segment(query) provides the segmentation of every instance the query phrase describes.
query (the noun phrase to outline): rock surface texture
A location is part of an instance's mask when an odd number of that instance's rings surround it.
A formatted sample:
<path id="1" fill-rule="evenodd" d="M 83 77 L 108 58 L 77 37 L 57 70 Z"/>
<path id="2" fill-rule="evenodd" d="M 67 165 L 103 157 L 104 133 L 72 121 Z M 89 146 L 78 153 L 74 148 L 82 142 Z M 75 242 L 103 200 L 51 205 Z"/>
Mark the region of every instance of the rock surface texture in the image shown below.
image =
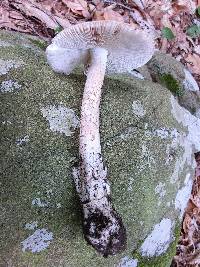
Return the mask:
<path id="1" fill-rule="evenodd" d="M 101 104 L 101 131 L 103 154 L 109 169 L 109 179 L 111 186 L 113 203 L 121 215 L 127 231 L 127 250 L 121 254 L 104 258 L 85 242 L 83 235 L 80 207 L 72 176 L 72 170 L 78 159 L 78 143 L 80 107 L 85 78 L 80 70 L 69 76 L 55 74 L 46 63 L 44 53 L 41 49 L 42 42 L 29 36 L 4 32 L 0 32 L 0 90 L 1 112 L 0 124 L 1 138 L 0 160 L 1 198 L 0 266 L 63 267 L 113 267 L 170 266 L 180 228 L 181 217 L 190 194 L 195 163 L 193 152 L 200 150 L 200 121 L 188 111 L 179 105 L 174 97 L 165 87 L 149 80 L 133 78 L 129 75 L 110 76 L 105 79 L 103 87 L 104 91 Z"/>

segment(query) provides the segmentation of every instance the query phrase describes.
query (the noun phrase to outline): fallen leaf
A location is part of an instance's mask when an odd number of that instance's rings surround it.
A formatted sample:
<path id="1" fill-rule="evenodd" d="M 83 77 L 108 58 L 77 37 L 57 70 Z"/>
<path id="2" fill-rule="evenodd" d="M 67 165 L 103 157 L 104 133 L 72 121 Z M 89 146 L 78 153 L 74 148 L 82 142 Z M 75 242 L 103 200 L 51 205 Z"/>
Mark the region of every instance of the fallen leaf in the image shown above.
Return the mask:
<path id="1" fill-rule="evenodd" d="M 166 53 L 168 46 L 168 40 L 165 38 L 164 37 L 161 41 L 161 51 Z"/>
<path id="2" fill-rule="evenodd" d="M 58 24 L 64 28 L 66 28 L 70 26 L 71 25 L 69 21 L 66 19 L 61 18 L 57 16 L 54 16 L 54 18 L 58 23 Z"/>
<path id="3" fill-rule="evenodd" d="M 89 10 L 90 12 L 94 12 L 96 8 L 94 5 L 90 4 L 89 5 Z"/>
<path id="4" fill-rule="evenodd" d="M 185 217 L 183 222 L 183 226 L 182 226 L 185 233 L 187 232 L 191 222 L 191 218 L 186 212 Z"/>
<path id="5" fill-rule="evenodd" d="M 124 22 L 123 16 L 122 16 L 118 13 L 112 10 L 105 10 L 103 14 L 105 20 L 114 20 L 120 22 Z"/>
<path id="6" fill-rule="evenodd" d="M 166 14 L 162 16 L 164 17 L 161 18 L 161 22 L 164 27 L 167 27 L 171 29 L 172 31 L 172 25 L 169 19 L 169 16 Z"/>
<path id="7" fill-rule="evenodd" d="M 164 27 L 161 32 L 162 33 L 162 37 L 166 38 L 167 40 L 171 40 L 175 39 L 175 36 L 171 29 L 168 27 Z"/>
<path id="8" fill-rule="evenodd" d="M 194 13 L 196 8 L 195 1 L 191 0 L 178 0 L 176 1 L 177 5 L 184 6 L 188 9 L 186 10 L 190 12 L 190 13 Z"/>
<path id="9" fill-rule="evenodd" d="M 196 255 L 195 257 L 194 255 L 194 259 L 190 260 L 189 264 L 194 264 L 198 267 L 199 267 L 200 261 L 200 255 L 199 257 L 200 253 L 200 249 L 199 251 L 195 251 L 197 252 Z"/>
<path id="10" fill-rule="evenodd" d="M 32 16 L 35 17 L 44 23 L 45 23 L 48 28 L 54 29 L 59 26 L 48 14 L 43 11 L 39 9 L 33 5 L 29 2 L 25 0 L 22 0 L 24 1 L 20 3 L 20 2 L 17 3 L 13 2 L 13 4 L 16 8 L 24 13 L 28 16 Z"/>
<path id="11" fill-rule="evenodd" d="M 113 4 L 104 8 L 104 11 L 107 10 L 105 11 L 109 10 L 113 10 L 116 6 L 116 4 Z"/>
<path id="12" fill-rule="evenodd" d="M 197 196 L 193 196 L 195 197 L 190 197 L 190 199 L 196 207 L 200 209 L 200 198 Z"/>
<path id="13" fill-rule="evenodd" d="M 153 32 L 155 29 L 153 25 L 148 22 L 144 19 L 139 11 L 135 10 L 132 12 L 130 12 L 131 19 L 132 17 L 133 19 L 141 28 L 142 29 L 147 30 L 148 32 L 148 30 Z"/>
<path id="14" fill-rule="evenodd" d="M 195 73 L 198 74 L 200 74 L 200 56 L 194 53 L 195 54 L 189 54 L 185 59 L 187 62 L 188 67 Z"/>
<path id="15" fill-rule="evenodd" d="M 187 35 L 188 35 L 193 38 L 196 38 L 200 36 L 200 26 L 199 26 L 195 24 L 191 26 L 186 30 Z"/>
<path id="16" fill-rule="evenodd" d="M 66 0 L 62 0 L 62 2 L 66 4 L 67 7 L 71 9 L 74 13 L 76 13 L 80 15 L 82 15 L 87 18 L 90 17 L 90 14 L 88 10 L 87 3 L 85 0 L 75 0 L 74 2 Z"/>
<path id="17" fill-rule="evenodd" d="M 103 12 L 101 11 L 95 11 L 93 19 L 96 20 L 105 20 L 104 15 L 103 17 Z"/>
<path id="18" fill-rule="evenodd" d="M 21 13 L 15 11 L 11 11 L 10 13 L 10 17 L 17 20 L 23 20 L 24 19 L 22 15 L 23 14 L 19 14 Z"/>
<path id="19" fill-rule="evenodd" d="M 62 0 L 62 2 L 66 4 L 67 7 L 71 9 L 77 11 L 75 10 L 80 11 L 82 11 L 86 9 L 87 7 L 87 2 L 86 4 L 84 0 L 82 4 L 79 0 L 77 0 L 74 2 L 66 0 Z"/>

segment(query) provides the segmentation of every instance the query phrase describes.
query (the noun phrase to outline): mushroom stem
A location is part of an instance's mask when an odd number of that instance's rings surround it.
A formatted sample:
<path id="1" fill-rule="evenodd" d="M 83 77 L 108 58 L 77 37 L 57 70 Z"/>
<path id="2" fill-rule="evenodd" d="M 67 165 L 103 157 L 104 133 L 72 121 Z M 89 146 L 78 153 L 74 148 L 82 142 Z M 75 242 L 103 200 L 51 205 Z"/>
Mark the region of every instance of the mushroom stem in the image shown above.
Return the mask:
<path id="1" fill-rule="evenodd" d="M 100 161 L 101 150 L 99 128 L 99 109 L 101 97 L 101 90 L 103 83 L 106 68 L 107 58 L 108 53 L 106 49 L 102 48 L 93 48 L 90 52 L 91 61 L 87 73 L 87 79 L 85 85 L 82 102 L 81 112 L 80 133 L 80 147 L 79 151 L 82 162 L 83 160 L 84 170 L 86 176 L 85 178 L 88 183 L 94 174 L 96 176 L 100 175 L 106 176 L 101 171 L 98 175 L 97 171 L 99 172 L 99 167 L 102 163 Z"/>
<path id="2" fill-rule="evenodd" d="M 98 251 L 105 256 L 115 254 L 125 248 L 126 240 L 126 231 L 119 216 L 112 206 L 110 196 L 110 186 L 107 177 L 107 170 L 102 159 L 99 128 L 99 109 L 101 97 L 101 90 L 103 83 L 106 67 L 108 53 L 106 49 L 97 47 L 90 50 L 91 59 L 87 74 L 87 78 L 84 90 L 81 111 L 80 136 L 80 147 L 79 151 L 80 157 L 79 173 L 77 177 L 79 179 L 76 183 L 77 188 L 83 208 L 83 227 L 86 240 Z"/>

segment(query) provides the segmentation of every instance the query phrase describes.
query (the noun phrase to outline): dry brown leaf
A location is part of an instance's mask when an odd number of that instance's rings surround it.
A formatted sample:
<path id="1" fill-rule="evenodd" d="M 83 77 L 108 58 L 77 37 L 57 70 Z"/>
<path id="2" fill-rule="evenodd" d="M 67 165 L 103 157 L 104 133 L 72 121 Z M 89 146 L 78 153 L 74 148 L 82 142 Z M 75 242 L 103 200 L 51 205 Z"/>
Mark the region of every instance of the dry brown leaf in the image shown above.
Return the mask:
<path id="1" fill-rule="evenodd" d="M 193 203 L 197 208 L 198 209 L 200 209 L 200 198 L 198 195 L 190 198 Z M 200 192 L 197 193 L 200 194 Z"/>
<path id="2" fill-rule="evenodd" d="M 183 223 L 183 229 L 185 233 L 186 233 L 190 225 L 191 221 L 191 216 L 190 218 L 189 214 L 186 213 L 185 216 Z"/>
<path id="3" fill-rule="evenodd" d="M 191 12 L 189 13 L 193 14 L 196 8 L 196 6 L 195 1 L 191 0 L 179 0 L 175 2 L 177 3 L 176 4 L 180 6 L 186 7 L 188 12 Z"/>
<path id="4" fill-rule="evenodd" d="M 67 7 L 73 10 L 78 11 L 82 11 L 86 9 L 87 7 L 87 2 L 86 4 L 84 0 L 82 4 L 79 0 L 75 0 L 75 2 L 70 1 L 66 0 L 62 0 L 62 2 L 66 4 Z"/>
<path id="5" fill-rule="evenodd" d="M 20 13 L 15 11 L 11 11 L 9 14 L 11 18 L 18 20 L 23 20 L 23 17 L 21 13 L 20 15 Z"/>
<path id="6" fill-rule="evenodd" d="M 43 11 L 32 5 L 29 1 L 23 0 L 24 1 L 20 3 L 20 2 L 17 3 L 13 2 L 13 5 L 18 9 L 24 13 L 28 16 L 32 16 L 35 17 L 44 23 L 45 23 L 48 28 L 54 29 L 59 26 L 52 18 Z"/>
<path id="7" fill-rule="evenodd" d="M 108 10 L 113 10 L 116 6 L 116 4 L 112 4 L 112 5 L 106 7 L 103 9 L 107 11 Z"/>
<path id="8" fill-rule="evenodd" d="M 188 54 L 188 55 L 185 59 L 187 62 L 188 68 L 190 68 L 194 73 L 199 74 L 200 74 L 200 56 L 194 53 L 195 54 Z"/>
<path id="9" fill-rule="evenodd" d="M 66 6 L 72 10 L 72 12 L 76 13 L 77 14 L 82 15 L 87 18 L 90 17 L 90 13 L 88 11 L 87 2 L 84 0 L 75 0 L 74 2 L 66 0 L 62 0 L 62 2 L 66 4 Z"/>
<path id="10" fill-rule="evenodd" d="M 168 41 L 166 38 L 162 38 L 164 39 L 161 39 L 161 46 L 160 50 L 163 52 L 166 52 L 167 51 L 169 42 Z"/>
<path id="11" fill-rule="evenodd" d="M 82 13 L 83 17 L 86 18 L 90 18 L 91 16 L 89 12 L 87 11 L 89 10 L 83 10 Z"/>
<path id="12" fill-rule="evenodd" d="M 57 16 L 54 16 L 54 18 L 58 23 L 58 24 L 64 28 L 66 28 L 70 26 L 71 25 L 69 21 L 66 19 L 61 18 Z"/>
<path id="13" fill-rule="evenodd" d="M 169 15 L 168 14 L 164 14 L 162 18 L 161 19 L 162 26 L 167 27 L 171 29 L 173 32 L 173 27 L 169 19 Z"/>
<path id="14" fill-rule="evenodd" d="M 197 251 L 196 256 L 194 259 L 190 260 L 189 264 L 194 264 L 198 267 L 199 267 L 200 261 L 200 251 Z"/>
<path id="15" fill-rule="evenodd" d="M 105 10 L 103 14 L 105 20 L 114 20 L 120 22 L 124 22 L 123 16 L 121 16 L 118 12 L 111 10 Z"/>
<path id="16" fill-rule="evenodd" d="M 139 25 L 141 29 L 149 31 L 152 31 L 152 34 L 155 30 L 155 29 L 153 25 L 150 20 L 148 22 L 146 21 L 138 10 L 134 10 L 133 12 L 130 12 L 131 19 L 132 17 L 134 21 Z"/>
<path id="17" fill-rule="evenodd" d="M 177 27 L 173 27 L 173 31 L 176 37 L 174 47 L 176 50 L 180 50 L 180 52 L 184 53 L 183 52 L 187 54 L 191 52 L 192 50 L 188 41 L 187 40 L 187 35 Z"/>
<path id="18" fill-rule="evenodd" d="M 96 20 L 105 20 L 103 14 L 103 12 L 101 11 L 95 11 L 93 19 Z"/>
<path id="19" fill-rule="evenodd" d="M 9 16 L 9 12 L 6 10 L 2 8 L 2 14 L 0 22 L 0 24 L 5 22 L 9 22 L 10 21 Z"/>
<path id="20" fill-rule="evenodd" d="M 96 8 L 94 5 L 90 4 L 88 5 L 89 9 L 89 12 L 94 12 Z"/>

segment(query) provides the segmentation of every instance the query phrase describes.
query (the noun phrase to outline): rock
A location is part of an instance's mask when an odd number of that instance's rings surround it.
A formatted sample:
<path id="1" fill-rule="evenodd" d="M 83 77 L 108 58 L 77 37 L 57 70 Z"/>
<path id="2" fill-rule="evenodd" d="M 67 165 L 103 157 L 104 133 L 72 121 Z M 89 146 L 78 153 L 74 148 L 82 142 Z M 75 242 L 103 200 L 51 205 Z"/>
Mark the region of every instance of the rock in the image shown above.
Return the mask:
<path id="1" fill-rule="evenodd" d="M 171 91 L 178 101 L 181 106 L 185 108 L 194 115 L 200 119 L 200 94 L 198 85 L 191 73 L 186 69 L 185 69 L 183 65 L 171 56 L 157 51 L 147 65 L 150 73 L 154 81 L 159 83 L 164 86 Z M 146 75 L 145 78 L 150 79 Z"/>
<path id="2" fill-rule="evenodd" d="M 159 81 L 162 75 L 169 74 L 179 83 L 182 83 L 185 78 L 185 75 L 183 65 L 168 54 L 163 53 L 159 51 L 157 52 L 156 52 L 152 58 L 147 64 L 149 70 L 154 79 L 154 80 Z"/>
<path id="3" fill-rule="evenodd" d="M 118 75 L 107 77 L 104 82 L 104 91 L 101 107 L 101 132 L 103 152 L 108 168 L 114 206 L 121 216 L 127 230 L 128 242 L 126 252 L 103 259 L 83 238 L 81 221 L 81 211 L 72 178 L 72 168 L 77 161 L 80 107 L 85 78 L 80 69 L 69 76 L 55 74 L 47 64 L 42 50 L 37 46 L 42 41 L 33 42 L 30 36 L 2 31 L 0 35 L 1 43 L 0 58 L 1 62 L 0 73 L 1 120 L 0 124 L 1 134 L 1 199 L 0 203 L 1 211 L 0 266 L 33 266 L 52 267 L 63 266 L 76 267 L 159 266 L 168 267 L 175 252 L 176 241 L 179 236 L 182 215 L 191 190 L 194 162 L 193 152 L 200 150 L 200 121 L 179 105 L 171 93 L 162 86 L 153 82 L 134 78 L 128 75 Z"/>
<path id="4" fill-rule="evenodd" d="M 199 91 L 199 87 L 197 83 L 192 75 L 189 71 L 190 70 L 188 70 L 184 68 L 185 78 L 183 82 L 183 83 L 185 90 L 194 91 Z"/>

